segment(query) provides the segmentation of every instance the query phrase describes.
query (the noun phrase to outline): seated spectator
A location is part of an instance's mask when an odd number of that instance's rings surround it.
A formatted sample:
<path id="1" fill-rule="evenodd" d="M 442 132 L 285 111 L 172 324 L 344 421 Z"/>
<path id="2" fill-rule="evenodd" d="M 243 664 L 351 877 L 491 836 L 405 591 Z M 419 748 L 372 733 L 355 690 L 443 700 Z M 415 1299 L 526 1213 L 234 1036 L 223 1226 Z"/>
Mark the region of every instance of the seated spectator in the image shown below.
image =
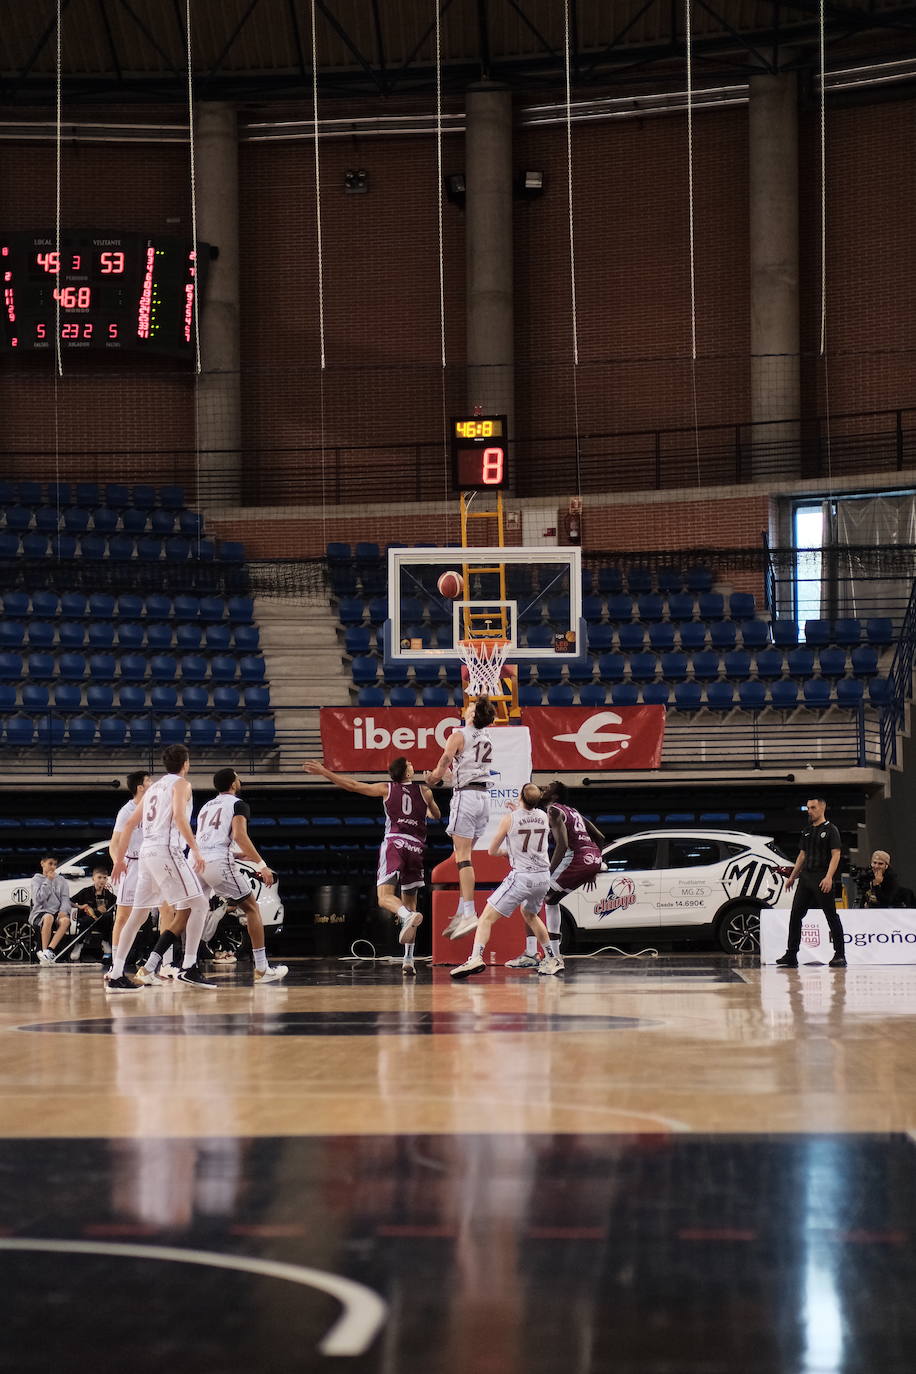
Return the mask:
<path id="1" fill-rule="evenodd" d="M 97 920 L 92 933 L 101 937 L 104 950 L 110 957 L 112 931 L 116 898 L 111 888 L 107 870 L 102 867 L 95 867 L 92 874 L 92 884 L 80 890 L 72 899 L 73 906 L 80 912 L 79 928 L 81 932 L 88 929 Z M 78 957 L 83 944 L 81 940 L 74 948 L 71 958 Z"/>
<path id="2" fill-rule="evenodd" d="M 886 851 L 876 850 L 872 855 L 870 863 L 871 869 L 871 878 L 867 881 L 863 896 L 863 907 L 889 908 L 900 904 L 900 886 L 898 877 L 890 865 L 890 854 Z"/>
<path id="3" fill-rule="evenodd" d="M 57 859 L 51 855 L 41 859 L 41 873 L 35 875 L 31 882 L 32 901 L 29 922 L 40 938 L 41 948 L 38 953 L 39 963 L 52 963 L 55 959 L 55 951 L 69 931 L 72 907 L 67 880 L 57 875 Z"/>

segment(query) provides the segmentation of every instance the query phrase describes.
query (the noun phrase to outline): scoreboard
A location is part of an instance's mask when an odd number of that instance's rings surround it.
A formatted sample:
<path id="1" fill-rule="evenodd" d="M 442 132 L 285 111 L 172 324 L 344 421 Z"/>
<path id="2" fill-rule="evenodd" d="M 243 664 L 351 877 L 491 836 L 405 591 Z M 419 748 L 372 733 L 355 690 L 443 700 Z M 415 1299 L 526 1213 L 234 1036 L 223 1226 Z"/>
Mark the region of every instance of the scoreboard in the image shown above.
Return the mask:
<path id="1" fill-rule="evenodd" d="M 475 415 L 464 417 L 453 417 L 451 421 L 451 448 L 454 485 L 459 492 L 487 487 L 501 489 L 507 485 L 509 476 L 507 457 L 507 415 Z"/>
<path id="2" fill-rule="evenodd" d="M 62 231 L 59 245 L 52 234 L 0 233 L 0 351 L 24 353 L 55 349 L 55 331 L 59 324 L 61 350 L 133 351 L 191 357 L 195 347 L 195 308 L 199 311 L 211 252 L 208 244 L 198 242 L 196 257 L 192 242 L 175 237 L 126 234 L 96 230 Z"/>

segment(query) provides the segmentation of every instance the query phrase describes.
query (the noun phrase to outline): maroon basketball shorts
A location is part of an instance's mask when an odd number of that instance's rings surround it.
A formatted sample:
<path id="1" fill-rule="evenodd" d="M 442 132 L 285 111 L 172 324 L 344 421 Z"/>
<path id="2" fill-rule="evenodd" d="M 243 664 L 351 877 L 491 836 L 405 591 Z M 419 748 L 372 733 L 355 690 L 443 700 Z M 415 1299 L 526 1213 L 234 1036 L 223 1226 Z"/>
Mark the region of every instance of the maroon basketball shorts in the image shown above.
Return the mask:
<path id="1" fill-rule="evenodd" d="M 377 886 L 399 883 L 402 892 L 419 888 L 424 885 L 424 847 L 413 840 L 399 836 L 387 836 L 380 847 L 377 881 Z"/>
<path id="2" fill-rule="evenodd" d="M 570 850 L 561 861 L 551 878 L 551 886 L 565 893 L 571 893 L 596 876 L 602 865 L 602 858 L 599 852 L 578 854 Z"/>

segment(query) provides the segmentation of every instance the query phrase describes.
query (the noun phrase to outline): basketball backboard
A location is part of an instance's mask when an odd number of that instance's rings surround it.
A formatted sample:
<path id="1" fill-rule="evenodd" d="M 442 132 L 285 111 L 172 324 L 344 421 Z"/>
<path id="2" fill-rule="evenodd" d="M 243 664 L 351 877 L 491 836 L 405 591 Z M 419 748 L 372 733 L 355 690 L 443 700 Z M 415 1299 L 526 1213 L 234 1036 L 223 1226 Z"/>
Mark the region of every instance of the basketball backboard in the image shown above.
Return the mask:
<path id="1" fill-rule="evenodd" d="M 453 668 L 458 662 L 457 644 L 464 638 L 506 639 L 510 645 L 509 662 L 520 663 L 561 659 L 573 665 L 588 652 L 581 614 L 581 552 L 579 548 L 529 547 L 478 548 L 392 547 L 388 551 L 388 587 L 389 617 L 384 630 L 384 658 L 392 664 L 438 660 Z M 448 599 L 438 591 L 439 578 L 447 571 L 457 572 L 464 582 L 460 597 Z"/>

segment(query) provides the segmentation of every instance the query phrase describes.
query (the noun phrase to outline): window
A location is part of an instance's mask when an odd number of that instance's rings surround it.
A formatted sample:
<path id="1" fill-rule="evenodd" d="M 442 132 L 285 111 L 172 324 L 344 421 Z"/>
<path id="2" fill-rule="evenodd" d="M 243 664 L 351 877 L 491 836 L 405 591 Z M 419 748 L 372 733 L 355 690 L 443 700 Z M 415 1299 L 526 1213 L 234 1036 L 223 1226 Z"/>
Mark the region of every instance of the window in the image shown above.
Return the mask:
<path id="1" fill-rule="evenodd" d="M 668 868 L 686 868 L 708 866 L 720 862 L 719 841 L 698 838 L 684 839 L 671 838 L 668 842 Z"/>
<path id="2" fill-rule="evenodd" d="M 719 841 L 722 859 L 735 857 L 748 851 L 749 846 L 747 844 Z"/>
<path id="3" fill-rule="evenodd" d="M 653 870 L 656 866 L 658 843 L 656 839 L 641 839 L 625 844 L 605 853 L 605 871 L 614 873 Z"/>

